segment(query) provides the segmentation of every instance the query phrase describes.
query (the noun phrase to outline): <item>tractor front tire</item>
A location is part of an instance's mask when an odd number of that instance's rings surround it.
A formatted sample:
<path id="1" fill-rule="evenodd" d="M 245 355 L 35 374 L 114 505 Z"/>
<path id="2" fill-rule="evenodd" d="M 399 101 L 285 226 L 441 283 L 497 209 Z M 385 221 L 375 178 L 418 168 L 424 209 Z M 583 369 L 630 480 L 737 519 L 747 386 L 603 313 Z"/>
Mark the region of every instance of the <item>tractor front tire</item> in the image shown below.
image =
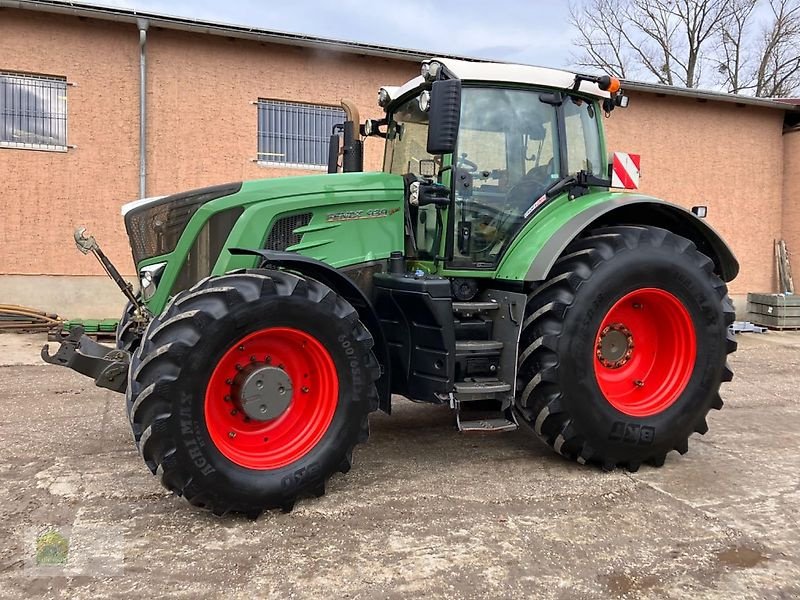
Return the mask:
<path id="1" fill-rule="evenodd" d="M 129 300 L 120 319 L 116 331 L 116 348 L 122 350 L 133 353 L 141 342 L 142 335 L 139 324 L 134 319 L 134 312 L 135 308 Z"/>
<path id="2" fill-rule="evenodd" d="M 354 446 L 369 437 L 368 414 L 379 406 L 375 381 L 381 372 L 372 350 L 373 339 L 350 304 L 318 281 L 282 271 L 250 270 L 208 278 L 175 296 L 162 315 L 153 319 L 131 361 L 128 391 L 128 412 L 136 444 L 148 467 L 167 489 L 218 515 L 239 511 L 255 519 L 264 509 L 290 510 L 298 497 L 324 495 L 326 481 L 333 473 L 349 471 Z"/>
<path id="3" fill-rule="evenodd" d="M 518 393 L 514 404 L 520 422 L 560 454 L 581 463 L 594 463 L 609 471 L 619 465 L 635 472 L 643 462 L 660 467 L 671 450 L 686 453 L 690 434 L 707 432 L 706 416 L 710 409 L 721 409 L 720 384 L 733 378 L 725 359 L 737 346 L 728 328 L 735 316 L 725 283 L 715 274 L 713 261 L 699 251 L 691 241 L 656 227 L 618 226 L 595 230 L 571 243 L 553 267 L 548 279 L 529 296 L 520 344 Z"/>

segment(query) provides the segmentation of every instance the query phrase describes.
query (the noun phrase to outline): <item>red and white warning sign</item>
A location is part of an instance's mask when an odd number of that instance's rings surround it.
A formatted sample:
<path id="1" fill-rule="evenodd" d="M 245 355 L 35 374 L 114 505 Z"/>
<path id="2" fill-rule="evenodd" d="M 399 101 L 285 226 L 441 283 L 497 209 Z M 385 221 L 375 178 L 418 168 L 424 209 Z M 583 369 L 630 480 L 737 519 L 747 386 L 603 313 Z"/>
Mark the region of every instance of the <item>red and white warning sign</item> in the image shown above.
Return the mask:
<path id="1" fill-rule="evenodd" d="M 638 189 L 639 185 L 640 171 L 640 155 L 621 152 L 614 152 L 612 164 L 612 178 L 611 187 L 629 189 Z"/>

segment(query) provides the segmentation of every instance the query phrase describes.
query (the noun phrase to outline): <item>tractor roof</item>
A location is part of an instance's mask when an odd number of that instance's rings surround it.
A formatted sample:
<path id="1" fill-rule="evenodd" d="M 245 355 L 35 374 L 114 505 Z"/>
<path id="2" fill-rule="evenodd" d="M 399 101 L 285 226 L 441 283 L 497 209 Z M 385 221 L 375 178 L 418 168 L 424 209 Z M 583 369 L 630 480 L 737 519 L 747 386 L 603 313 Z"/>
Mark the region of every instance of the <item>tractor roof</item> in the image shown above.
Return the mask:
<path id="1" fill-rule="evenodd" d="M 574 84 L 576 73 L 562 70 L 517 64 L 469 61 L 435 57 L 423 63 L 435 61 L 440 63 L 455 77 L 464 81 L 482 81 L 486 82 L 524 84 L 560 89 L 571 89 Z M 422 85 L 424 81 L 421 76 L 413 79 L 401 86 L 384 86 L 393 101 L 409 92 Z M 610 96 L 609 92 L 601 90 L 596 83 L 582 81 L 579 89 L 581 93 L 600 98 L 606 98 Z"/>

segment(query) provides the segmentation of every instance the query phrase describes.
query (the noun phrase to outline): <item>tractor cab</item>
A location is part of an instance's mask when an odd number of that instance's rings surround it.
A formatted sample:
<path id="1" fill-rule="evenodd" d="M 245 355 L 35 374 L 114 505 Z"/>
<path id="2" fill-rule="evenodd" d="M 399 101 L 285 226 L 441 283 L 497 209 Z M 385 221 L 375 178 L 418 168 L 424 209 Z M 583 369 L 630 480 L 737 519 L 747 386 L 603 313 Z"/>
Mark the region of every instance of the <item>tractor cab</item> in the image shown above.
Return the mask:
<path id="1" fill-rule="evenodd" d="M 528 67 L 529 76 L 522 86 L 517 68 L 509 70 L 509 65 L 475 65 L 461 61 L 434 61 L 423 63 L 423 75 L 400 88 L 382 88 L 379 100 L 386 110 L 384 171 L 404 176 L 408 183 L 410 252 L 421 261 L 456 269 L 494 269 L 527 219 L 548 202 L 548 193 L 565 181 L 580 177 L 588 184 L 609 187 L 603 177 L 609 172 L 600 117 L 625 101 L 607 90 L 618 91 L 619 82 L 610 78 L 577 78 L 565 83 L 562 72 Z M 371 132 L 379 129 L 367 123 Z"/>

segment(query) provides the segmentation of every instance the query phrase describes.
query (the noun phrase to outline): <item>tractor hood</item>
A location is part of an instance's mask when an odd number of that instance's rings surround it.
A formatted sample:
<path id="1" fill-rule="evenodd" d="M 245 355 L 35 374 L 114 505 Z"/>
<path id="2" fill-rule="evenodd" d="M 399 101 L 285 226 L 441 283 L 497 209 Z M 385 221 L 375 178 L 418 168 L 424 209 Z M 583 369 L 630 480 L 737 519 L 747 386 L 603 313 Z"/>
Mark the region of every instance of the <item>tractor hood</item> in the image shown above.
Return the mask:
<path id="1" fill-rule="evenodd" d="M 326 204 L 337 205 L 348 200 L 354 194 L 361 196 L 365 193 L 403 191 L 403 179 L 399 176 L 380 172 L 364 173 L 347 173 L 263 179 L 219 185 L 175 194 L 144 199 L 125 204 L 122 209 L 135 263 L 174 251 L 182 235 L 191 221 L 197 219 L 204 222 L 214 214 L 236 207 L 246 209 L 252 205 L 272 201 L 308 198 L 310 204 L 317 206 Z"/>

